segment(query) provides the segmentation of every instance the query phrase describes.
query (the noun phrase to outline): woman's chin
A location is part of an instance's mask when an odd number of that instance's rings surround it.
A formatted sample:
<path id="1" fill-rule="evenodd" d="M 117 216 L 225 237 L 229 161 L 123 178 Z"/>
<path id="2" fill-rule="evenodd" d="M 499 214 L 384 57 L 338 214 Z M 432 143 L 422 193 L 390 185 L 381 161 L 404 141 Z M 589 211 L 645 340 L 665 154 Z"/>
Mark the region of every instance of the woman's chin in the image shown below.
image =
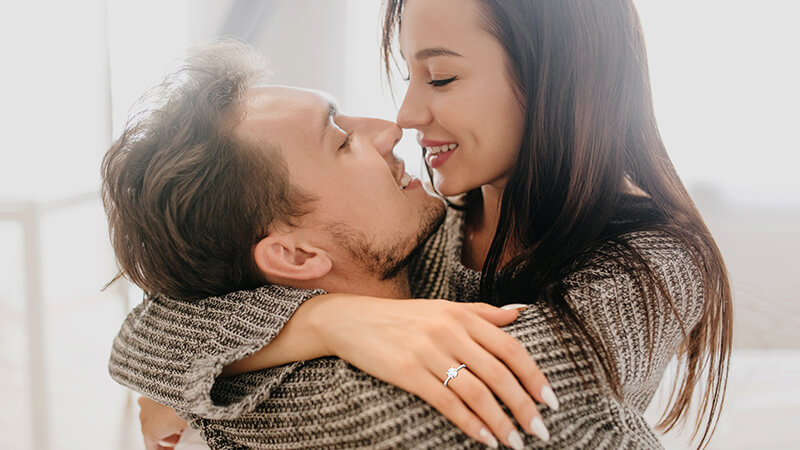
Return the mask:
<path id="1" fill-rule="evenodd" d="M 469 191 L 473 189 L 473 186 L 468 186 L 463 183 L 459 183 L 453 182 L 456 180 L 449 180 L 438 178 L 434 185 L 436 189 L 439 194 L 445 197 L 456 197 Z"/>
<path id="2" fill-rule="evenodd" d="M 449 183 L 443 181 L 437 177 L 434 183 L 435 188 L 437 193 L 441 195 L 447 197 L 451 197 L 459 194 L 454 191 Z"/>

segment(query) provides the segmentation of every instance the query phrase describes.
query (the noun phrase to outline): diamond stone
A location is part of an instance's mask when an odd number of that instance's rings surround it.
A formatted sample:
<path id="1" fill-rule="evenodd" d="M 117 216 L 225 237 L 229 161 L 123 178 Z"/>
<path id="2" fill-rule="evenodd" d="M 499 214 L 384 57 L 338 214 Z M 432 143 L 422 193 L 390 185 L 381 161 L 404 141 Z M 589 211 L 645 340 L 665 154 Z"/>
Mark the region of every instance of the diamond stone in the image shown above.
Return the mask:
<path id="1" fill-rule="evenodd" d="M 457 376 L 458 371 L 456 368 L 452 367 L 448 369 L 447 372 L 448 377 L 453 378 Z"/>

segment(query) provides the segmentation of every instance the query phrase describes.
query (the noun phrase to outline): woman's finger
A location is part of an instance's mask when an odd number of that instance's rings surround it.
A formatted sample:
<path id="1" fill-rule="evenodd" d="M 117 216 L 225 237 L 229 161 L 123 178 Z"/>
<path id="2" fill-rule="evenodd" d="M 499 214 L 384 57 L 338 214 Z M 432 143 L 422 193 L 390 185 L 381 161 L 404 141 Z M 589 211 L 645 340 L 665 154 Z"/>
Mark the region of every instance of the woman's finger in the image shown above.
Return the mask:
<path id="1" fill-rule="evenodd" d="M 484 348 L 473 341 L 465 339 L 466 342 L 457 349 L 458 359 L 465 362 L 475 376 L 495 395 L 505 404 L 517 420 L 528 433 L 535 435 L 546 442 L 549 438 L 549 433 L 544 425 L 541 415 L 532 397 L 520 383 L 508 367 L 498 360 L 496 356 L 490 353 Z"/>
<path id="2" fill-rule="evenodd" d="M 473 340 L 501 361 L 508 367 L 537 402 L 546 404 L 553 410 L 559 409 L 559 402 L 548 381 L 535 362 L 521 343 L 500 329 L 485 321 L 476 320 L 468 325 L 468 331 Z"/>
<path id="3" fill-rule="evenodd" d="M 494 449 L 499 448 L 497 439 L 488 426 L 472 411 L 466 405 L 454 392 L 443 386 L 443 382 L 434 377 L 427 369 L 422 369 L 420 376 L 412 377 L 415 385 L 403 388 L 416 395 L 429 404 L 457 427 L 474 440 L 481 442 Z"/>
<path id="4" fill-rule="evenodd" d="M 443 390 L 455 393 L 462 402 L 488 426 L 490 431 L 506 445 L 516 444 L 518 436 L 515 425 L 503 410 L 490 389 L 480 380 L 473 375 L 468 368 L 461 367 L 461 363 L 457 363 L 453 358 L 447 356 L 437 348 L 429 348 L 421 359 L 426 368 L 430 371 L 431 376 L 439 380 L 439 385 Z M 456 377 L 450 377 L 451 373 Z M 447 386 L 443 385 L 446 380 Z"/>
<path id="5" fill-rule="evenodd" d="M 468 309 L 490 323 L 496 326 L 504 326 L 513 322 L 517 319 L 520 309 L 525 307 L 527 305 L 506 305 L 510 307 L 499 308 L 485 303 L 456 303 L 455 305 Z"/>
<path id="6" fill-rule="evenodd" d="M 457 371 L 457 376 L 449 380 L 447 387 L 458 395 L 472 411 L 486 423 L 496 436 L 500 437 L 504 444 L 513 448 L 522 448 L 522 439 L 514 424 L 504 411 L 487 385 L 470 371 L 467 366 Z"/>

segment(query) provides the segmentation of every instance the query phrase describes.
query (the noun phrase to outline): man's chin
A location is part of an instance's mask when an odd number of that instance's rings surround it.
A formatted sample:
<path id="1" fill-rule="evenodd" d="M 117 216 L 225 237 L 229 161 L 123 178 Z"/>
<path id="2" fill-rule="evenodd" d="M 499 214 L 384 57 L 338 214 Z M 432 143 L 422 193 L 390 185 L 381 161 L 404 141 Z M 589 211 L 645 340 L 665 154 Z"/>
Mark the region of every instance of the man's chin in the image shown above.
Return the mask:
<path id="1" fill-rule="evenodd" d="M 426 207 L 423 212 L 420 224 L 420 234 L 418 235 L 417 244 L 415 250 L 422 247 L 433 234 L 437 231 L 444 221 L 446 216 L 446 205 L 442 198 L 431 196 L 429 202 L 426 202 Z"/>
<path id="2" fill-rule="evenodd" d="M 411 260 L 417 256 L 429 239 L 440 227 L 444 221 L 446 216 L 446 204 L 440 199 L 431 195 L 429 204 L 425 205 L 421 215 L 419 231 L 415 240 L 414 246 L 407 255 L 383 273 L 382 280 L 388 280 L 404 274 Z"/>

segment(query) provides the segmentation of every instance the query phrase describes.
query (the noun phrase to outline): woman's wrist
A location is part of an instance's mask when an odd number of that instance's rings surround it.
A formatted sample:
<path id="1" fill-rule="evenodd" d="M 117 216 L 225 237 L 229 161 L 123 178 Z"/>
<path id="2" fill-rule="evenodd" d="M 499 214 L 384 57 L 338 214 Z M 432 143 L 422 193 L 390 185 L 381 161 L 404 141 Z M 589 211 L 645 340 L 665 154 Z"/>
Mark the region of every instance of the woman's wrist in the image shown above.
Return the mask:
<path id="1" fill-rule="evenodd" d="M 255 353 L 245 358 L 227 365 L 223 370 L 222 375 L 227 376 L 240 374 L 295 362 L 336 355 L 329 346 L 328 332 L 332 321 L 338 320 L 335 315 L 340 306 L 331 304 L 339 301 L 339 294 L 326 294 L 311 298 L 301 305 L 297 309 L 278 334 L 266 345 Z"/>
<path id="2" fill-rule="evenodd" d="M 309 349 L 315 353 L 314 357 L 337 356 L 336 350 L 332 347 L 331 332 L 339 318 L 338 314 L 343 306 L 343 299 L 348 296 L 344 294 L 324 294 L 308 300 L 298 310 L 296 326 L 306 332 L 306 338 L 310 344 Z"/>
<path id="3" fill-rule="evenodd" d="M 368 297 L 352 294 L 325 294 L 311 299 L 302 306 L 307 308 L 302 312 L 302 316 L 297 325 L 302 326 L 309 333 L 309 337 L 313 342 L 314 351 L 319 355 L 315 357 L 332 356 L 343 357 L 342 335 L 352 336 L 346 329 L 356 326 L 356 322 L 368 313 L 364 308 L 363 300 Z"/>

